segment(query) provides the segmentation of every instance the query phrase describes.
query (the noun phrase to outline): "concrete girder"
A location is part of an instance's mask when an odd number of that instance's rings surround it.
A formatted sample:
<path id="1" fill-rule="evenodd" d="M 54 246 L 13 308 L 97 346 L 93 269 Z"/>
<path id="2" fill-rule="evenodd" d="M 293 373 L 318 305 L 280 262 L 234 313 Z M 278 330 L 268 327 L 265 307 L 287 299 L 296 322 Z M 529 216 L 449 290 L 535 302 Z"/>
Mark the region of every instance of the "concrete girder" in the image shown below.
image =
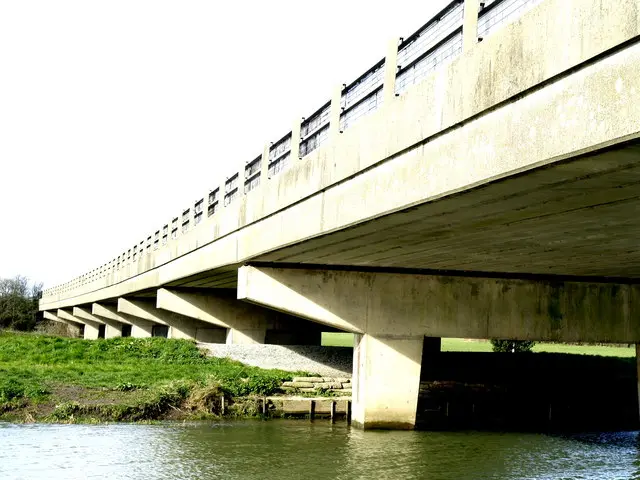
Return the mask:
<path id="1" fill-rule="evenodd" d="M 113 306 L 105 304 L 92 303 L 92 314 L 103 319 L 107 325 L 110 325 L 112 330 L 118 330 L 122 336 L 123 325 L 131 326 L 131 337 L 138 338 L 144 338 L 152 336 L 152 331 L 153 323 L 124 313 L 118 313 L 117 306 Z M 105 333 L 111 334 L 109 331 Z"/>
<path id="2" fill-rule="evenodd" d="M 299 316 L 357 333 L 367 333 L 375 335 L 424 335 L 433 337 L 504 338 L 527 340 L 638 343 L 640 338 L 640 285 L 632 282 L 611 282 L 549 277 L 505 278 L 482 276 L 462 276 L 329 270 L 316 270 L 244 266 L 239 271 L 238 298 L 292 313 Z"/>
<path id="3" fill-rule="evenodd" d="M 90 340 L 94 340 L 99 338 L 100 334 L 100 325 L 102 324 L 90 320 L 78 317 L 62 309 L 57 309 L 57 316 L 62 319 L 67 321 L 74 322 L 78 324 L 84 325 L 84 339 Z"/>
<path id="4" fill-rule="evenodd" d="M 164 310 L 159 309 L 155 306 L 156 302 L 134 299 L 119 298 L 117 312 L 130 315 L 157 324 L 169 326 L 169 338 L 181 338 L 216 343 L 224 343 L 226 335 L 226 330 L 210 326 L 205 323 L 188 317 Z"/>
<path id="5" fill-rule="evenodd" d="M 237 300 L 235 297 L 227 296 L 212 291 L 205 293 L 178 291 L 164 288 L 157 291 L 157 307 L 169 311 L 189 317 L 227 329 L 226 344 L 249 344 L 264 343 L 266 335 L 268 316 L 274 314 L 270 310 Z"/>

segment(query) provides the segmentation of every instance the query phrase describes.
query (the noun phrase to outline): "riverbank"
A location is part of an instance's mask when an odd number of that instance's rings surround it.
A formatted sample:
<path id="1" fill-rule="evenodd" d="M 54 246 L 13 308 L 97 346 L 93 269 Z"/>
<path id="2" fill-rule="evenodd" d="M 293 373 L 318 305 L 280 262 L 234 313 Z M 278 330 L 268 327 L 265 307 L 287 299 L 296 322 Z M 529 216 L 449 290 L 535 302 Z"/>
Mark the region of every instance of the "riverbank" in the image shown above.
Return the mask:
<path id="1" fill-rule="evenodd" d="M 282 383 L 307 373 L 257 368 L 227 359 L 208 357 L 191 342 L 184 340 L 118 338 L 94 342 L 43 335 L 0 332 L 0 420 L 24 422 L 85 422 L 175 420 L 215 418 L 223 414 L 222 398 L 225 398 L 224 415 L 243 417 L 261 414 L 261 401 L 263 397 L 279 393 Z"/>

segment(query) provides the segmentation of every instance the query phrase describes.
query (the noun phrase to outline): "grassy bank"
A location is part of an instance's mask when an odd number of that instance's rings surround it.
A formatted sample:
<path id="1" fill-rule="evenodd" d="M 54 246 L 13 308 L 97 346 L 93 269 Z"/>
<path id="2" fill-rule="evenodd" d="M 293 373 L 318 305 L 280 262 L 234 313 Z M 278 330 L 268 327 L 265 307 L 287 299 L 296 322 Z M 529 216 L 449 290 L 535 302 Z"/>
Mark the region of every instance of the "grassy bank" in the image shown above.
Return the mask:
<path id="1" fill-rule="evenodd" d="M 253 412 L 252 401 L 237 399 L 276 393 L 283 380 L 291 380 L 295 373 L 276 370 L 266 370 L 225 359 L 205 357 L 192 342 L 182 340 L 117 338 L 108 340 L 90 341 L 41 335 L 0 332 L 0 419 L 31 421 L 132 421 L 171 418 L 199 418 L 219 414 L 221 395 L 232 401 L 237 400 L 227 411 L 231 414 L 245 415 Z"/>
<path id="2" fill-rule="evenodd" d="M 534 352 L 559 353 L 624 357 L 631 357 L 635 356 L 635 347 L 624 347 L 601 345 L 572 345 L 557 343 L 550 343 L 542 342 L 536 344 L 533 349 Z M 488 340 L 471 340 L 456 338 L 442 338 L 442 350 L 453 352 L 492 352 L 492 346 Z M 345 333 L 323 333 L 322 344 L 326 346 L 353 346 L 353 334 Z"/>

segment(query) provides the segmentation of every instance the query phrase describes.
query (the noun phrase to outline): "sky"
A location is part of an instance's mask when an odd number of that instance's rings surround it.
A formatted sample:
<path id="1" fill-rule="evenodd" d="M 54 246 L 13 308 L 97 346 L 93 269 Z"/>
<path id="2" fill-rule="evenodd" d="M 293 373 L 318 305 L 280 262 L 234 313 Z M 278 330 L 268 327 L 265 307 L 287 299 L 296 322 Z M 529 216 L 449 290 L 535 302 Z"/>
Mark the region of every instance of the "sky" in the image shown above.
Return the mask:
<path id="1" fill-rule="evenodd" d="M 450 1 L 406 0 L 394 3 L 365 0 L 329 0 L 306 2 L 288 0 L 254 1 L 74 0 L 0 0 L 0 279 L 22 274 L 48 288 L 69 280 L 103 264 L 147 237 L 221 183 L 222 179 L 261 154 L 264 145 L 288 133 L 295 119 L 310 114 L 327 101 L 336 85 L 352 81 L 384 56 L 389 39 L 409 36 Z"/>

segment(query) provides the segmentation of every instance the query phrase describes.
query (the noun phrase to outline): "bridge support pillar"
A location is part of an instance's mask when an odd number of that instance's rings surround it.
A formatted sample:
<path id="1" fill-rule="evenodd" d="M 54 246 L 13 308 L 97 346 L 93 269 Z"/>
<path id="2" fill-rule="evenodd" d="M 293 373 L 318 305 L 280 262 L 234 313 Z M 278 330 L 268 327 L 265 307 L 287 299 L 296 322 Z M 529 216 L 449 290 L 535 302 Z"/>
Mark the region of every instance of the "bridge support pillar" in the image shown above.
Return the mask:
<path id="1" fill-rule="evenodd" d="M 139 318 L 152 324 L 167 326 L 169 327 L 168 338 L 179 339 L 186 339 L 216 343 L 224 343 L 224 339 L 226 335 L 225 330 L 185 316 L 171 312 L 156 308 L 155 301 L 119 298 L 118 301 L 118 313 Z"/>
<path id="2" fill-rule="evenodd" d="M 122 332 L 124 328 L 130 329 L 130 336 L 134 338 L 144 338 L 152 336 L 152 331 L 153 323 L 139 318 L 127 315 L 123 313 L 118 313 L 117 306 L 94 303 L 91 311 L 93 315 L 103 320 L 107 327 L 105 334 L 106 338 L 111 338 L 115 336 L 123 336 Z"/>
<path id="3" fill-rule="evenodd" d="M 100 338 L 101 328 L 100 329 L 101 323 L 97 322 L 83 318 L 78 317 L 62 309 L 58 309 L 57 314 L 58 317 L 68 321 L 76 322 L 76 323 L 84 325 L 84 331 L 83 338 L 87 340 L 94 340 Z"/>
<path id="4" fill-rule="evenodd" d="M 379 336 L 356 334 L 355 339 L 353 375 L 353 399 L 352 424 L 365 429 L 414 429 L 416 422 L 416 418 L 424 337 L 420 336 L 401 337 L 391 336 Z"/>

